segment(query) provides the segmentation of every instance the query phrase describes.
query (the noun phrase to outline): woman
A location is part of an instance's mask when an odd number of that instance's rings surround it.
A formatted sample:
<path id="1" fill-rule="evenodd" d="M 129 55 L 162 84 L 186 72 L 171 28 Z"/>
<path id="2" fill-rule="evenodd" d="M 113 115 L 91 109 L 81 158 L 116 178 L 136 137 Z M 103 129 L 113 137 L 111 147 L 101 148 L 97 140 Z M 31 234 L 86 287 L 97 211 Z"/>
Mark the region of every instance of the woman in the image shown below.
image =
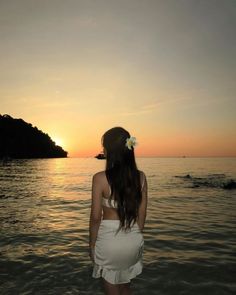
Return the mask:
<path id="1" fill-rule="evenodd" d="M 136 144 L 135 138 L 130 136 L 129 132 L 121 127 L 114 127 L 106 132 L 102 137 L 102 143 L 106 160 L 106 170 L 98 172 L 92 176 L 92 197 L 89 230 L 90 228 L 90 239 L 89 243 L 90 251 L 90 256 L 93 262 L 93 272 L 92 277 L 97 278 L 102 277 L 105 294 L 118 295 L 132 294 L 130 287 L 130 281 L 142 272 L 142 255 L 144 242 L 142 233 L 146 217 L 147 199 L 147 182 L 145 174 L 137 169 L 134 153 L 134 147 Z"/>

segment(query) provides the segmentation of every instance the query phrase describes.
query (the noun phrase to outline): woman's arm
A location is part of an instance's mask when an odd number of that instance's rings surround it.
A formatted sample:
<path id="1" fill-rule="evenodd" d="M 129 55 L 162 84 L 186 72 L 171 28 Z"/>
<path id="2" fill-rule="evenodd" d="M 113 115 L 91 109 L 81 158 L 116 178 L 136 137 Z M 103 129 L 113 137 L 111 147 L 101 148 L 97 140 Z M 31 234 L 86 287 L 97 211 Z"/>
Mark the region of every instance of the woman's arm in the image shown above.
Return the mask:
<path id="1" fill-rule="evenodd" d="M 144 176 L 144 183 L 142 191 L 142 200 L 139 209 L 138 215 L 137 222 L 141 231 L 143 231 L 146 218 L 147 205 L 148 193 L 148 187 L 146 177 L 144 173 L 143 172 Z"/>
<path id="2" fill-rule="evenodd" d="M 89 231 L 89 246 L 93 248 L 95 245 L 96 240 L 98 231 L 100 225 L 102 214 L 102 198 L 101 179 L 101 175 L 99 172 L 94 175 L 93 174 L 92 183 L 92 191 L 91 210 L 90 214 Z"/>

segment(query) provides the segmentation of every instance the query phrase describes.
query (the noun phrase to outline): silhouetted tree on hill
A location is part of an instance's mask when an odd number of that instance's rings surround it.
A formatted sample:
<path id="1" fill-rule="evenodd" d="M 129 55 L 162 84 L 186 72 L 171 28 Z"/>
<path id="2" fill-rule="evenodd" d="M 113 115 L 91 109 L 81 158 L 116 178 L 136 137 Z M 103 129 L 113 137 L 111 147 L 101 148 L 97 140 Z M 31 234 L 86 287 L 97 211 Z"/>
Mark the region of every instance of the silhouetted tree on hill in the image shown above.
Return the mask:
<path id="1" fill-rule="evenodd" d="M 0 158 L 10 157 L 13 158 L 48 158 L 67 157 L 67 152 L 63 150 L 60 146 L 56 145 L 54 141 L 49 137 L 49 135 L 44 133 L 36 127 L 33 127 L 32 124 L 28 123 L 21 119 L 15 119 L 10 116 L 5 114 L 6 115 L 0 115 Z"/>

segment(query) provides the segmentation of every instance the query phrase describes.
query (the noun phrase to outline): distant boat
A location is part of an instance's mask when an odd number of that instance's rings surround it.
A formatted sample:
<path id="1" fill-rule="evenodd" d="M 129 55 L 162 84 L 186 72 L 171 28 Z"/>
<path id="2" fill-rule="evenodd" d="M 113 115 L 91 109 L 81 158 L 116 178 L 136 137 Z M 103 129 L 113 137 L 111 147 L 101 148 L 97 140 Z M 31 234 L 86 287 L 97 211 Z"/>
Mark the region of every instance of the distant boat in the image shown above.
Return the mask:
<path id="1" fill-rule="evenodd" d="M 95 158 L 100 159 L 106 159 L 105 155 L 103 154 L 105 153 L 100 153 L 96 155 Z"/>

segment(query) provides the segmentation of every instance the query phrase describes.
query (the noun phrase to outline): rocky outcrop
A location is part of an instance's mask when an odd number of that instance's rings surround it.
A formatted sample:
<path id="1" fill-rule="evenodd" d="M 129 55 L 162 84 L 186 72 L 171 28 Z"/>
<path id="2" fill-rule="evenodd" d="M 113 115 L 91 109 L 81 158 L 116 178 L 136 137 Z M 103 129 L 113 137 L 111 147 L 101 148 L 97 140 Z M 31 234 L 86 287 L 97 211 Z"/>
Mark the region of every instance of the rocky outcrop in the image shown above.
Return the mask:
<path id="1" fill-rule="evenodd" d="M 22 119 L 15 119 L 10 116 L 5 114 L 6 115 L 0 115 L 0 158 L 54 158 L 67 157 L 68 153 L 59 146 L 50 138 L 48 134 L 44 133 L 36 127 L 33 127 L 32 124 L 26 122 Z"/>

